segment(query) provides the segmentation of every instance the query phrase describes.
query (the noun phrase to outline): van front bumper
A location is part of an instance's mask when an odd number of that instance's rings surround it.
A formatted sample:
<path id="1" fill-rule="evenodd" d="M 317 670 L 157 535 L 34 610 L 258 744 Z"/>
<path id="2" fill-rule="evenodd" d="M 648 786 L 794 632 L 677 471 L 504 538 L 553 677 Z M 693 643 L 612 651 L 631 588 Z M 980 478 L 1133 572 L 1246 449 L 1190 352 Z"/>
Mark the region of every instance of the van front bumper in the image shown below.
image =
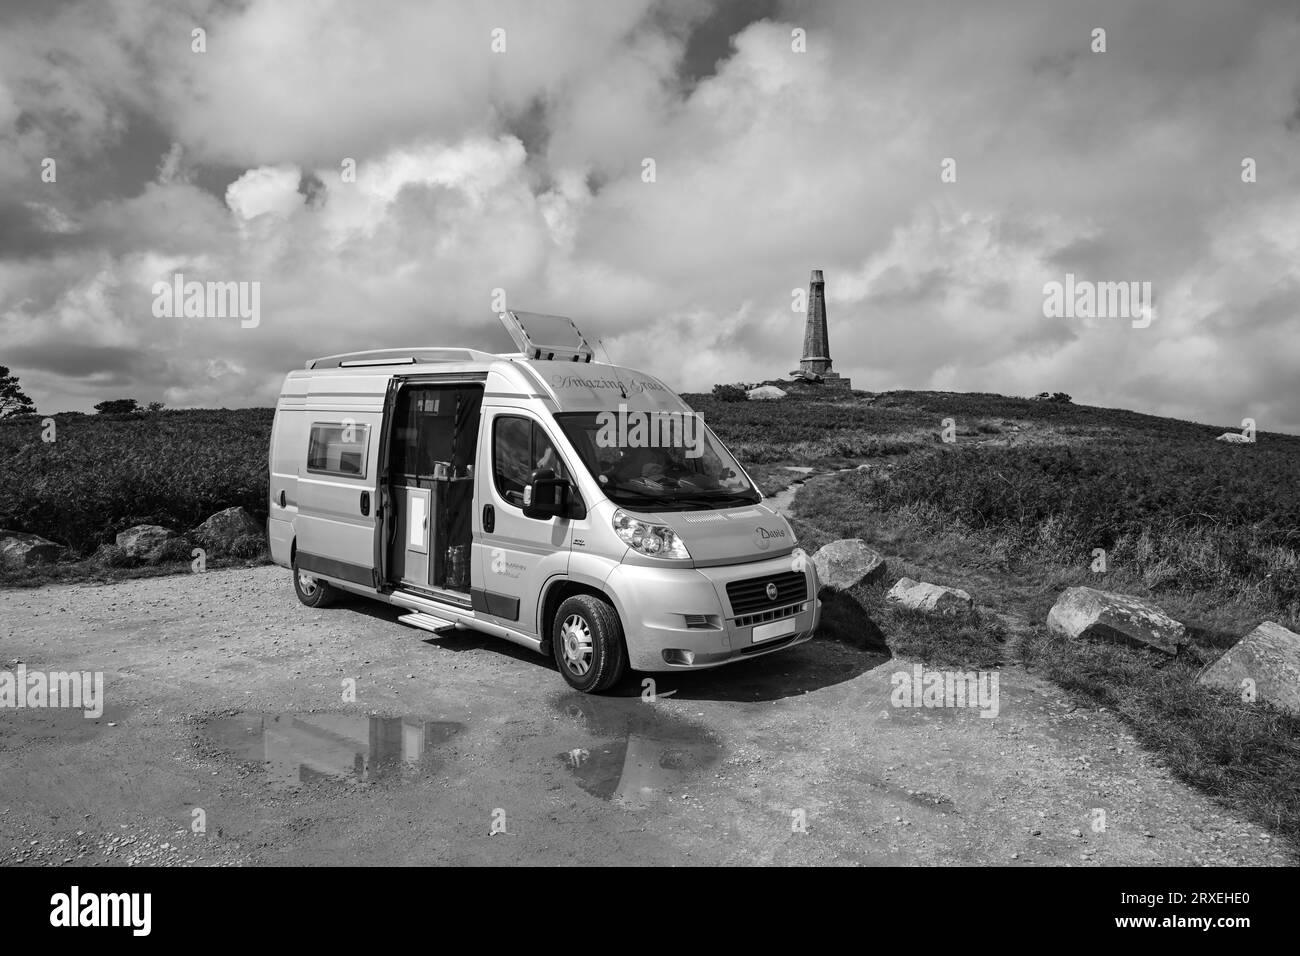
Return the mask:
<path id="1" fill-rule="evenodd" d="M 606 581 L 606 591 L 614 598 L 624 630 L 631 668 L 641 671 L 701 670 L 759 656 L 811 640 L 819 621 L 818 583 L 813 565 L 806 559 L 797 565 L 791 555 L 758 562 L 703 568 L 661 568 L 623 564 L 615 568 Z M 804 580 L 804 591 L 792 601 L 780 595 L 757 609 L 733 608 L 726 585 L 743 582 L 749 585 L 776 577 L 785 585 L 797 567 Z"/>

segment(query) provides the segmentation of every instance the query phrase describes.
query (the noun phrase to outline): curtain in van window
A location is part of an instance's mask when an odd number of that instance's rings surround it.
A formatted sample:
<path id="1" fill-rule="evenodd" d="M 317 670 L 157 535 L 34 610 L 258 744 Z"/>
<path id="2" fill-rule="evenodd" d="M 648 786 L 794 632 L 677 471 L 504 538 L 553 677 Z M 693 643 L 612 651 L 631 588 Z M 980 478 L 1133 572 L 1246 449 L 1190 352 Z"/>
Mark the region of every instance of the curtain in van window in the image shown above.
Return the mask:
<path id="1" fill-rule="evenodd" d="M 443 486 L 445 491 L 440 498 L 442 512 L 439 518 L 446 530 L 446 546 L 438 566 L 439 578 L 444 587 L 463 589 L 469 587 L 469 556 L 472 532 L 474 482 L 472 477 L 481 413 L 482 387 L 465 387 L 454 391 L 454 426 L 450 454 L 450 480 Z"/>
<path id="2" fill-rule="evenodd" d="M 402 389 L 394 409 L 394 431 L 390 458 L 392 474 L 422 480 L 431 479 L 438 464 L 444 464 L 453 474 L 466 475 L 473 466 L 482 399 L 482 387 L 414 386 Z"/>
<path id="3" fill-rule="evenodd" d="M 481 387 L 458 389 L 456 396 L 455 429 L 452 457 L 452 463 L 458 474 L 469 474 L 473 467 L 479 429 L 483 391 Z"/>

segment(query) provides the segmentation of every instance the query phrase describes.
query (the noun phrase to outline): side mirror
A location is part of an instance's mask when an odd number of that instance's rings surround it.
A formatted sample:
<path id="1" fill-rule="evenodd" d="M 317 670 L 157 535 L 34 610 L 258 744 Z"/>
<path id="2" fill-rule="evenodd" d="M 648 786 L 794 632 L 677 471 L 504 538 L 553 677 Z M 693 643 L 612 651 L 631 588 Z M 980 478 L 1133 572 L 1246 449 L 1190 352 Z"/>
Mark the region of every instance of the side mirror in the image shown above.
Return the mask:
<path id="1" fill-rule="evenodd" d="M 552 469 L 539 469 L 532 474 L 530 484 L 525 486 L 523 494 L 523 512 L 526 517 L 537 519 L 568 516 L 571 484 L 566 480 L 557 478 Z"/>

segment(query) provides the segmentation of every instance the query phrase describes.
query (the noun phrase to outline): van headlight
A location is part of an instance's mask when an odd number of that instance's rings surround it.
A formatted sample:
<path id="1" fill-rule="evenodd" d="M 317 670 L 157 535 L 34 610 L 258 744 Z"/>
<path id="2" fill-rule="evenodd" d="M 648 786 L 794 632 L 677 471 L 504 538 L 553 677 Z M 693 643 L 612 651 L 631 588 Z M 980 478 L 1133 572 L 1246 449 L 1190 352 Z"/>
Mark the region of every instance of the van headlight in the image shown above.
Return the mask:
<path id="1" fill-rule="evenodd" d="M 667 526 L 648 523 L 635 518 L 620 509 L 613 514 L 612 525 L 619 538 L 636 551 L 649 556 L 671 559 L 689 559 L 691 555 L 677 533 Z"/>

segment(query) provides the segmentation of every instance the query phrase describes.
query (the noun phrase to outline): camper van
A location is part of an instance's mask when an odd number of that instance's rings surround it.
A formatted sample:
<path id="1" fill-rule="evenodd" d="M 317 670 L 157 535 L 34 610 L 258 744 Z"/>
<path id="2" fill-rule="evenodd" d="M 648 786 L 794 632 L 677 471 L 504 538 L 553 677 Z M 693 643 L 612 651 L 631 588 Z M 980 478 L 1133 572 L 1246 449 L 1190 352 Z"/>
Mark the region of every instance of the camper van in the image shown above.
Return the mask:
<path id="1" fill-rule="evenodd" d="M 277 405 L 271 440 L 268 530 L 273 560 L 290 569 L 300 602 L 320 608 L 344 591 L 384 601 L 407 611 L 398 621 L 440 635 L 464 628 L 490 633 L 552 657 L 572 687 L 594 694 L 614 686 L 629 668 L 645 672 L 699 670 L 765 654 L 809 640 L 820 618 L 815 568 L 805 558 L 786 519 L 769 506 L 739 463 L 681 398 L 653 375 L 595 361 L 592 346 L 569 318 L 512 311 L 500 316 L 518 347 L 518 354 L 493 354 L 466 348 L 385 349 L 318 358 L 287 375 Z"/>

